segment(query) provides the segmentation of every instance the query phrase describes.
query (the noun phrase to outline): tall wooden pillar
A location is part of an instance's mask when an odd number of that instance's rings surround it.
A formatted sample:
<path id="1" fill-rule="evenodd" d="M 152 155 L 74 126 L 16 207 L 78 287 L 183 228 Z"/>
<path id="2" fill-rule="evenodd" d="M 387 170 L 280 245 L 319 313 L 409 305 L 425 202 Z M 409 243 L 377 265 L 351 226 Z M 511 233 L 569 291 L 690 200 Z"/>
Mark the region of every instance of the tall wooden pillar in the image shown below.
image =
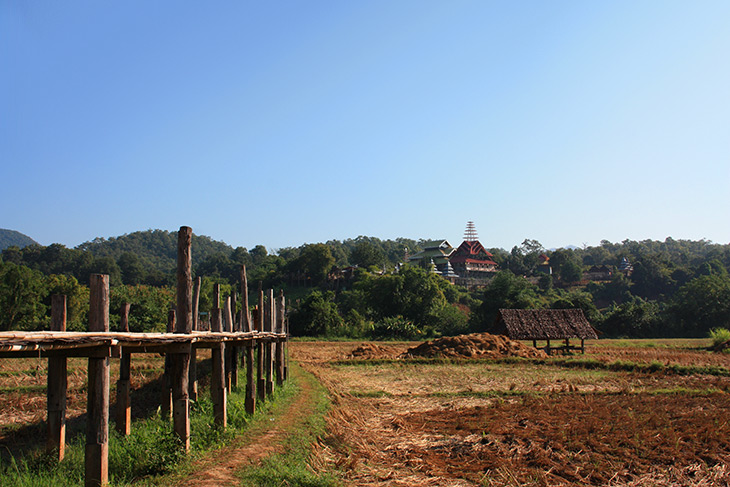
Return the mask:
<path id="1" fill-rule="evenodd" d="M 59 461 L 63 460 L 65 453 L 66 419 L 65 415 L 67 402 L 67 357 L 49 357 L 48 362 L 47 391 L 47 436 L 46 451 L 51 454 Z M 65 295 L 52 295 L 51 331 L 66 331 L 67 309 Z"/>
<path id="2" fill-rule="evenodd" d="M 231 379 L 232 367 L 231 360 L 232 362 L 232 348 L 228 343 L 224 347 L 225 380 L 225 386 L 229 394 L 231 391 L 232 383 Z M 224 315 L 224 332 L 232 332 L 234 327 L 231 309 L 231 298 L 229 295 L 224 301 L 222 312 Z"/>
<path id="3" fill-rule="evenodd" d="M 166 420 L 168 420 L 172 411 L 172 384 L 173 380 L 172 375 L 172 358 L 171 354 L 167 353 L 165 354 L 164 371 L 162 381 L 161 404 L 161 416 Z M 168 317 L 166 331 L 168 333 L 173 333 L 176 325 L 176 310 L 171 308 L 168 312 Z"/>
<path id="4" fill-rule="evenodd" d="M 191 352 L 189 372 L 189 399 L 192 401 L 197 401 L 198 395 L 197 368 L 197 355 L 195 347 L 191 347 Z M 199 304 L 202 281 L 201 277 L 197 276 L 195 283 L 195 290 L 193 302 L 193 316 L 192 331 L 201 331 L 198 324 L 199 316 Z"/>
<path id="5" fill-rule="evenodd" d="M 246 268 L 243 264 L 240 269 L 241 279 L 241 288 L 242 306 L 240 323 L 241 325 L 241 331 L 245 332 L 249 332 L 253 330 L 253 327 L 251 323 L 251 318 L 249 310 L 249 302 L 247 278 Z"/>
<path id="6" fill-rule="evenodd" d="M 116 429 L 121 435 L 126 436 L 130 434 L 131 430 L 131 395 L 130 384 L 131 362 L 131 354 L 122 350 L 120 361 L 120 374 L 117 383 L 117 406 Z M 120 331 L 125 332 L 129 332 L 129 326 L 128 321 L 131 303 L 122 303 L 120 310 Z"/>
<path id="7" fill-rule="evenodd" d="M 178 234 L 177 273 L 177 320 L 174 333 L 185 334 L 190 334 L 192 330 L 193 315 L 192 276 L 192 255 L 191 251 L 192 235 L 192 228 L 183 226 Z M 190 351 L 171 354 L 171 364 L 173 407 L 173 424 L 175 432 L 180 439 L 186 451 L 190 449 L 189 393 L 188 377 L 189 379 Z"/>
<path id="8" fill-rule="evenodd" d="M 236 345 L 232 345 L 226 349 L 229 349 L 230 354 L 229 361 L 230 370 L 229 371 L 229 391 L 238 386 L 238 365 L 239 347 Z M 231 326 L 231 332 L 241 332 L 241 323 L 236 321 L 236 306 L 237 308 L 236 292 L 233 288 L 231 295 L 230 304 Z"/>
<path id="9" fill-rule="evenodd" d="M 218 342 L 212 348 L 212 361 L 211 384 L 210 388 L 213 405 L 215 422 L 219 427 L 225 427 L 227 420 L 226 404 L 227 394 L 227 389 L 225 379 L 225 347 L 223 342 Z M 211 332 L 222 332 L 222 309 L 216 308 L 211 311 Z"/>
<path id="10" fill-rule="evenodd" d="M 273 393 L 274 385 L 273 371 L 274 355 L 274 342 L 269 340 L 266 344 L 266 389 L 267 395 L 271 395 Z M 266 331 L 273 334 L 276 318 L 276 308 L 273 289 L 268 289 L 268 298 L 266 308 Z"/>
<path id="11" fill-rule="evenodd" d="M 108 432 L 109 410 L 109 357 L 107 352 L 101 357 L 89 357 L 88 362 L 88 387 L 86 439 L 85 454 L 85 486 L 95 486 L 108 485 Z M 109 275 L 92 274 L 90 278 L 90 293 L 89 332 L 109 332 Z"/>
<path id="12" fill-rule="evenodd" d="M 279 386 L 283 385 L 284 379 L 284 341 L 280 338 L 278 338 L 275 345 L 276 383 Z M 275 330 L 277 334 L 284 334 L 284 326 L 285 304 L 283 290 L 280 290 L 279 296 L 276 300 L 276 319 Z"/>
<path id="13" fill-rule="evenodd" d="M 262 341 L 257 341 L 257 392 L 259 400 L 264 400 L 266 396 L 265 359 L 265 348 Z M 259 300 L 257 316 L 257 331 L 261 332 L 265 332 L 264 323 L 265 308 L 264 301 L 264 294 L 261 281 L 259 284 Z"/>

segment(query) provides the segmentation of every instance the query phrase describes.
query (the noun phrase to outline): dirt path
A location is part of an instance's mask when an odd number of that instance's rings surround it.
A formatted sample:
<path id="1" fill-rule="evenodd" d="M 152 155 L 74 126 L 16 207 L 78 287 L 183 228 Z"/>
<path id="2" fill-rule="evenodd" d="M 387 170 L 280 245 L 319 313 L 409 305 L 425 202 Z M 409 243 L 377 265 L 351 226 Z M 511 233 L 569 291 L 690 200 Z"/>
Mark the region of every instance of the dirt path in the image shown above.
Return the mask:
<path id="1" fill-rule="evenodd" d="M 293 400 L 267 415 L 269 420 L 259 422 L 231 445 L 215 451 L 195 463 L 191 470 L 195 473 L 172 485 L 206 487 L 239 485 L 239 481 L 236 476 L 236 472 L 248 466 L 256 465 L 268 456 L 282 451 L 285 439 L 292 428 L 304 421 L 313 411 L 315 400 L 315 393 L 310 381 L 302 379 L 302 370 L 292 366 L 290 370 L 300 390 Z"/>

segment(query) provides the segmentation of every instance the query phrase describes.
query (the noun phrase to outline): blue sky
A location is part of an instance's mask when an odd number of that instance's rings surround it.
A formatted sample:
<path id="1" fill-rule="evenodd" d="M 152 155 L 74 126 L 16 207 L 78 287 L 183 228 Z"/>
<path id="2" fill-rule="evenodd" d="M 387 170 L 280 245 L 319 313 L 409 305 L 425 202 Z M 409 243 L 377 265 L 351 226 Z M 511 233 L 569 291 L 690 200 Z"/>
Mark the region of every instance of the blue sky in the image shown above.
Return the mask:
<path id="1" fill-rule="evenodd" d="M 550 247 L 672 237 L 730 243 L 730 1 L 504 1 L 309 1 L 250 2 L 122 1 L 0 1 L 0 228 L 19 230 L 43 244 L 59 242 L 71 247 L 99 236 L 110 237 L 152 228 L 175 230 L 182 225 L 235 246 L 276 248 L 367 235 L 382 238 L 447 238 L 457 245 L 468 220 L 474 221 L 484 246 L 509 248 L 531 237 Z"/>

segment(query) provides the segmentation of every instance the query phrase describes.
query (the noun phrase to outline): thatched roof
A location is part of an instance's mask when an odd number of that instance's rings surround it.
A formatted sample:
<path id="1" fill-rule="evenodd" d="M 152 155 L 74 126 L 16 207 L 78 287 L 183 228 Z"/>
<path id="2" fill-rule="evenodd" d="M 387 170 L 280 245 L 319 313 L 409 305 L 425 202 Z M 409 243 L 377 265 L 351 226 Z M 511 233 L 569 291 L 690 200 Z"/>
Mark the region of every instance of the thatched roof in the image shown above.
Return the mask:
<path id="1" fill-rule="evenodd" d="M 496 322 L 495 331 L 506 335 L 511 339 L 534 340 L 577 338 L 584 339 L 598 339 L 596 331 L 588 322 L 581 309 L 500 309 Z"/>

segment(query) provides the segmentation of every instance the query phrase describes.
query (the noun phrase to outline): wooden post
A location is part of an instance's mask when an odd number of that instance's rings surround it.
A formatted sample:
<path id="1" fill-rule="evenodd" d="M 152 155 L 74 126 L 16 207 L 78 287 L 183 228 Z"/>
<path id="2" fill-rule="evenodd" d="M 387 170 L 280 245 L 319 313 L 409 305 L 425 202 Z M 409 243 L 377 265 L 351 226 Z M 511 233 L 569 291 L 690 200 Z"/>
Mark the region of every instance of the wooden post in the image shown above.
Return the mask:
<path id="1" fill-rule="evenodd" d="M 241 277 L 241 294 L 242 298 L 241 323 L 241 330 L 244 332 L 249 332 L 253 330 L 249 309 L 249 304 L 248 289 L 246 268 L 243 264 L 240 269 Z"/>
<path id="2" fill-rule="evenodd" d="M 266 343 L 266 380 L 267 394 L 269 395 L 273 393 L 274 385 L 274 344 L 271 340 Z M 273 289 L 269 289 L 266 309 L 267 313 L 266 322 L 267 332 L 273 333 L 276 320 L 276 306 Z"/>
<path id="3" fill-rule="evenodd" d="M 67 396 L 67 357 L 49 357 L 48 362 L 47 389 L 47 437 L 46 450 L 49 454 L 53 454 L 55 459 L 60 462 L 64 458 L 65 452 L 66 414 Z M 66 331 L 67 309 L 65 295 L 53 295 L 51 303 L 52 307 L 51 314 L 51 331 Z"/>
<path id="4" fill-rule="evenodd" d="M 162 381 L 161 404 L 161 417 L 167 420 L 169 419 L 172 411 L 172 378 L 171 374 L 172 360 L 171 354 L 165 353 L 164 370 Z M 176 310 L 171 308 L 168 312 L 168 317 L 166 331 L 168 333 L 173 333 L 176 325 Z"/>
<path id="5" fill-rule="evenodd" d="M 225 380 L 225 366 L 224 362 L 225 350 L 224 342 L 221 342 L 214 345 L 212 349 L 212 363 L 211 384 L 210 388 L 214 411 L 215 424 L 220 427 L 225 428 L 227 421 L 226 401 L 227 395 L 227 390 Z M 218 332 L 222 331 L 222 313 L 220 308 L 211 309 L 211 331 Z"/>
<path id="6" fill-rule="evenodd" d="M 117 406 L 116 429 L 121 435 L 126 436 L 130 434 L 131 430 L 131 396 L 130 383 L 131 361 L 131 354 L 123 350 L 120 359 L 120 374 L 117 383 Z M 128 321 L 131 303 L 122 303 L 120 310 L 120 330 L 124 332 L 129 332 L 129 328 Z"/>
<path id="7" fill-rule="evenodd" d="M 226 348 L 230 350 L 229 364 L 230 368 L 229 373 L 229 391 L 233 388 L 238 386 L 238 365 L 239 347 L 233 345 Z M 235 289 L 232 292 L 230 303 L 230 308 L 229 312 L 231 316 L 232 332 L 240 332 L 240 322 L 236 323 L 235 319 L 236 315 L 236 294 Z"/>
<path id="8" fill-rule="evenodd" d="M 225 375 L 225 386 L 229 394 L 231 391 L 231 372 L 232 368 L 231 361 L 232 360 L 231 347 L 226 344 L 224 348 L 225 353 L 224 357 Z M 224 306 L 222 311 L 224 315 L 224 332 L 233 332 L 233 326 L 231 310 L 231 297 L 229 296 L 224 299 Z"/>
<path id="9" fill-rule="evenodd" d="M 585 352 L 585 339 L 583 338 L 581 338 L 581 353 L 584 354 Z"/>
<path id="10" fill-rule="evenodd" d="M 189 372 L 189 399 L 192 401 L 197 401 L 198 397 L 197 366 L 197 352 L 195 347 L 191 347 L 191 352 Z M 200 331 L 198 322 L 199 318 L 199 305 L 202 280 L 200 276 L 197 276 L 195 283 L 195 290 L 193 304 L 193 318 L 192 331 Z"/>
<path id="11" fill-rule="evenodd" d="M 263 342 L 259 341 L 257 344 L 257 391 L 259 400 L 264 400 L 266 395 L 266 384 L 264 362 L 265 348 Z M 265 312 L 264 299 L 264 294 L 261 281 L 259 283 L 259 301 L 257 309 L 257 330 L 261 332 L 265 331 L 264 326 L 264 316 Z"/>
<path id="12" fill-rule="evenodd" d="M 277 339 L 275 348 L 276 356 L 276 382 L 278 386 L 283 385 L 284 379 L 284 344 L 282 339 Z M 284 322 L 285 306 L 283 290 L 281 290 L 276 301 L 276 320 L 275 331 L 279 334 L 283 333 L 284 327 Z"/>
<path id="13" fill-rule="evenodd" d="M 191 334 L 193 318 L 192 313 L 193 309 L 192 300 L 192 255 L 191 251 L 192 235 L 192 228 L 183 226 L 179 229 L 178 239 L 177 268 L 177 318 L 175 333 L 184 334 Z M 173 423 L 175 432 L 182 442 L 186 452 L 190 450 L 190 435 L 188 381 L 189 375 L 190 351 L 186 352 L 171 354 L 171 364 L 173 407 Z"/>
<path id="14" fill-rule="evenodd" d="M 108 432 L 109 410 L 109 356 L 104 357 L 89 357 L 88 362 L 88 386 L 86 439 L 85 454 L 85 486 L 103 486 L 108 484 Z M 109 332 L 109 275 L 92 274 L 90 278 L 90 287 L 89 332 Z"/>
<path id="15" fill-rule="evenodd" d="M 284 350 L 284 381 L 288 380 L 289 362 L 288 346 L 289 338 L 289 323 L 286 317 L 286 313 L 284 313 L 284 317 L 283 322 L 284 329 L 283 331 L 285 335 Z M 285 310 L 285 303 L 284 301 L 284 312 Z"/>
<path id="16" fill-rule="evenodd" d="M 551 355 L 551 352 L 550 341 L 551 340 L 547 339 L 546 350 L 547 355 Z"/>
<path id="17" fill-rule="evenodd" d="M 213 309 L 220 308 L 221 292 L 221 285 L 219 284 L 215 284 L 214 287 L 213 305 L 212 307 Z"/>
<path id="18" fill-rule="evenodd" d="M 255 353 L 253 341 L 248 341 L 245 349 L 246 371 L 245 407 L 247 413 L 252 414 L 255 412 L 256 400 L 256 384 L 254 366 L 255 368 Z"/>

